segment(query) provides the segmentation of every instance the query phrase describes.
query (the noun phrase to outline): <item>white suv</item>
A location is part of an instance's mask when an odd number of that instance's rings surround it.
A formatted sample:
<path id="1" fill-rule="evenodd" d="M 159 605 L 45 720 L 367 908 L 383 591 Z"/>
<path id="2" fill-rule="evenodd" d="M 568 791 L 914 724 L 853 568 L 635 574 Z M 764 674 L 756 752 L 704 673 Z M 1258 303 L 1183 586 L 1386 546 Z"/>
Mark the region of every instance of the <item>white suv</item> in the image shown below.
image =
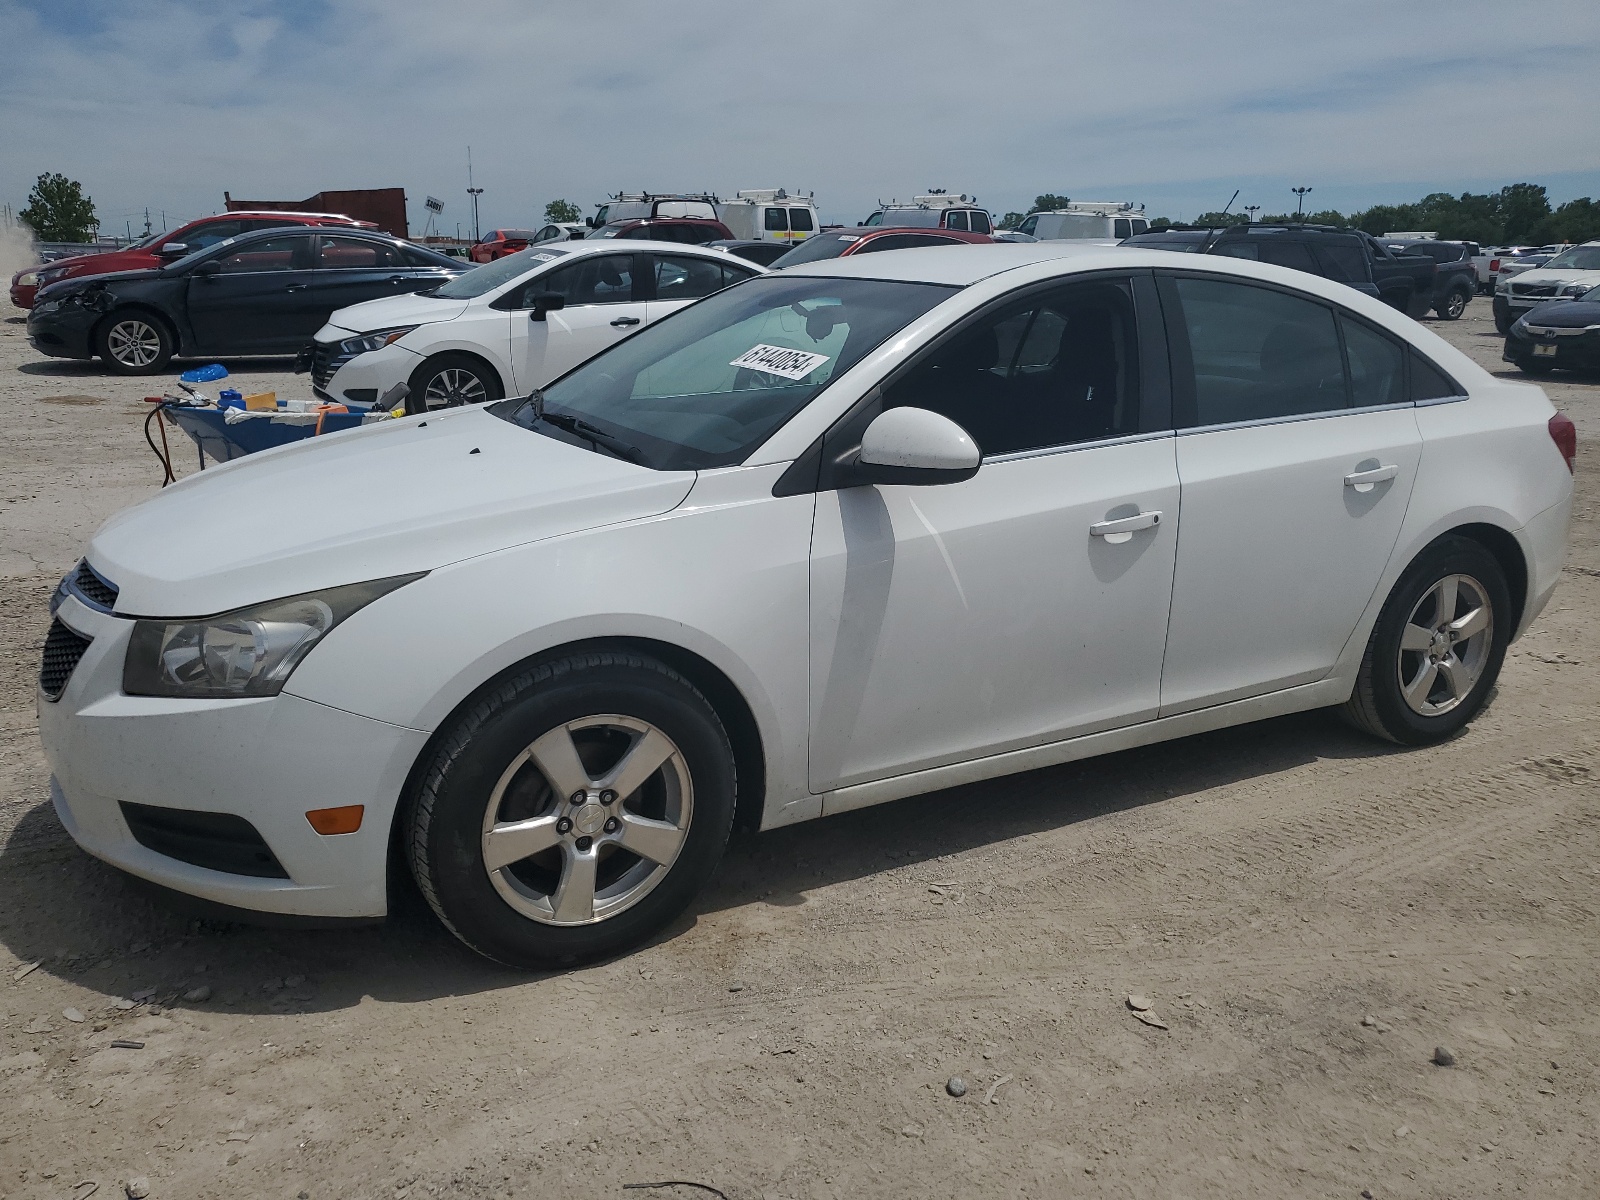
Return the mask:
<path id="1" fill-rule="evenodd" d="M 1116 241 L 1149 231 L 1149 224 L 1142 210 L 1127 202 L 1071 202 L 1062 209 L 1031 214 L 1020 223 L 1017 231 L 1042 240 L 1085 240 Z"/>
<path id="2" fill-rule="evenodd" d="M 1600 285 L 1600 239 L 1564 249 L 1540 265 L 1514 274 L 1503 272 L 1497 286 L 1494 302 L 1495 316 L 1503 334 L 1515 320 L 1537 306 L 1558 299 L 1573 299 Z"/>
<path id="3" fill-rule="evenodd" d="M 309 362 L 315 392 L 325 400 L 371 405 L 397 384 L 407 384 L 411 411 L 487 401 L 531 392 L 640 327 L 714 291 L 764 272 L 764 268 L 724 253 L 676 243 L 637 241 L 624 244 L 548 241 L 478 267 L 429 292 L 383 298 L 335 311 L 315 336 Z"/>

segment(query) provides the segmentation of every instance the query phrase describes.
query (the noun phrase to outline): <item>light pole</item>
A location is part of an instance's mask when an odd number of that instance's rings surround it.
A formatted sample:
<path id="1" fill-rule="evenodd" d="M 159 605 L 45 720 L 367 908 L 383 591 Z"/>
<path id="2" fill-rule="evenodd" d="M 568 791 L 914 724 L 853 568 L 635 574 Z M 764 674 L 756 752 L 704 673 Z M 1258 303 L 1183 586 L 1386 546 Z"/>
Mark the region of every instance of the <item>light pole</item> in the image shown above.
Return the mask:
<path id="1" fill-rule="evenodd" d="M 1312 191 L 1312 187 L 1307 186 L 1305 187 L 1295 187 L 1291 189 L 1298 197 L 1296 214 L 1297 220 L 1301 219 L 1303 215 L 1303 210 L 1304 196 Z"/>
<path id="2" fill-rule="evenodd" d="M 1255 223 L 1255 215 L 1260 209 L 1261 205 L 1248 205 L 1244 207 L 1248 215 L 1248 220 L 1251 224 Z"/>
<path id="3" fill-rule="evenodd" d="M 483 189 L 473 186 L 471 155 L 471 149 L 468 145 L 469 187 L 467 191 L 471 198 L 473 218 L 473 239 L 475 244 L 480 238 L 478 201 L 478 197 L 483 193 Z"/>

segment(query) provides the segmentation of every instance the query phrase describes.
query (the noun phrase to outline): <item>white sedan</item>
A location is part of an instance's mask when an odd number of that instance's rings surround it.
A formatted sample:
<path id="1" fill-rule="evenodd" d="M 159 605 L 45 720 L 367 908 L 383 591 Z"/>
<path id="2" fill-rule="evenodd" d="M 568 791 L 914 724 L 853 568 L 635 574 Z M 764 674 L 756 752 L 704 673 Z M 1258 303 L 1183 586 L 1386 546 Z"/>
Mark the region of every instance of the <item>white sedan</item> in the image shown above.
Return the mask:
<path id="1" fill-rule="evenodd" d="M 382 298 L 335 311 L 314 337 L 309 363 L 314 391 L 325 400 L 371 405 L 400 383 L 408 386 L 412 411 L 483 402 L 532 391 L 640 327 L 714 291 L 762 272 L 763 268 L 725 254 L 675 243 L 631 242 L 625 247 L 549 241 L 475 268 L 429 292 Z"/>
<path id="2" fill-rule="evenodd" d="M 683 911 L 716 865 L 732 827 L 769 828 L 947 787 L 1302 710 L 1329 707 L 1381 739 L 1418 746 L 1457 734 L 1489 697 L 1508 646 L 1540 614 L 1560 577 L 1573 493 L 1574 428 L 1536 386 L 1496 379 L 1423 327 L 1340 284 L 1257 262 L 1052 242 L 896 252 L 817 262 L 738 283 L 638 333 L 527 398 L 436 412 L 298 443 L 188 478 L 107 522 L 57 593 L 37 701 L 60 819 L 84 849 L 138 876 L 240 908 L 344 918 L 385 914 L 394 848 L 451 932 L 494 960 L 525 966 L 600 957 L 634 946 Z M 280 508 L 287 496 L 304 519 L 250 520 Z"/>

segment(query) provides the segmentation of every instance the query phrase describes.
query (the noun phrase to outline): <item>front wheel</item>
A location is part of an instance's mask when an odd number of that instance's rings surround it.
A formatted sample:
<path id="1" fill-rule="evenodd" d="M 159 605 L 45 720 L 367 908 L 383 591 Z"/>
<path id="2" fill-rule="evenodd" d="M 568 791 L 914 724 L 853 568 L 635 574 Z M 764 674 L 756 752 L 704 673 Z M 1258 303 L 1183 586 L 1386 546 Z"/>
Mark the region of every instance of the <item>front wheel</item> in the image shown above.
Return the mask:
<path id="1" fill-rule="evenodd" d="M 533 667 L 502 683 L 458 717 L 439 742 L 409 808 L 406 841 L 415 877 L 434 912 L 461 941 L 489 958 L 517 967 L 533 968 L 595 959 L 632 948 L 680 914 L 709 877 L 725 847 L 734 814 L 735 768 L 728 737 L 714 709 L 691 683 L 655 659 L 621 652 L 578 655 Z"/>
<path id="2" fill-rule="evenodd" d="M 420 401 L 428 410 L 487 402 L 501 399 L 504 394 L 498 374 L 481 360 L 467 354 L 447 353 L 432 356 L 414 371 L 408 382 L 413 403 Z"/>
<path id="3" fill-rule="evenodd" d="M 159 372 L 168 364 L 175 350 L 173 337 L 163 322 L 145 313 L 125 311 L 111 314 L 95 331 L 94 351 L 112 372 L 131 375 L 145 375 Z"/>
<path id="4" fill-rule="evenodd" d="M 1479 543 L 1457 536 L 1446 536 L 1424 550 L 1395 584 L 1373 629 L 1353 693 L 1342 712 L 1356 726 L 1382 739 L 1419 746 L 1443 740 L 1463 728 L 1481 709 L 1498 676 L 1513 628 L 1509 590 L 1500 563 Z"/>

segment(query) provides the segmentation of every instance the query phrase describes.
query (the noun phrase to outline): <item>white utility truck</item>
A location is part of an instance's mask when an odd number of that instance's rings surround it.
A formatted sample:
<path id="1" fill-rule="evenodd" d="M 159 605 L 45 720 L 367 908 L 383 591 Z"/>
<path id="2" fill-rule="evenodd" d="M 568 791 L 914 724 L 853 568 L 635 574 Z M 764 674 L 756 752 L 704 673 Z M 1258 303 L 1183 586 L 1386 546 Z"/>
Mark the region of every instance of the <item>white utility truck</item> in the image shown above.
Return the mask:
<path id="1" fill-rule="evenodd" d="M 717 202 L 716 213 L 737 239 L 797 243 L 813 235 L 820 225 L 813 193 L 792 194 L 781 188 L 740 190 L 730 200 Z"/>

